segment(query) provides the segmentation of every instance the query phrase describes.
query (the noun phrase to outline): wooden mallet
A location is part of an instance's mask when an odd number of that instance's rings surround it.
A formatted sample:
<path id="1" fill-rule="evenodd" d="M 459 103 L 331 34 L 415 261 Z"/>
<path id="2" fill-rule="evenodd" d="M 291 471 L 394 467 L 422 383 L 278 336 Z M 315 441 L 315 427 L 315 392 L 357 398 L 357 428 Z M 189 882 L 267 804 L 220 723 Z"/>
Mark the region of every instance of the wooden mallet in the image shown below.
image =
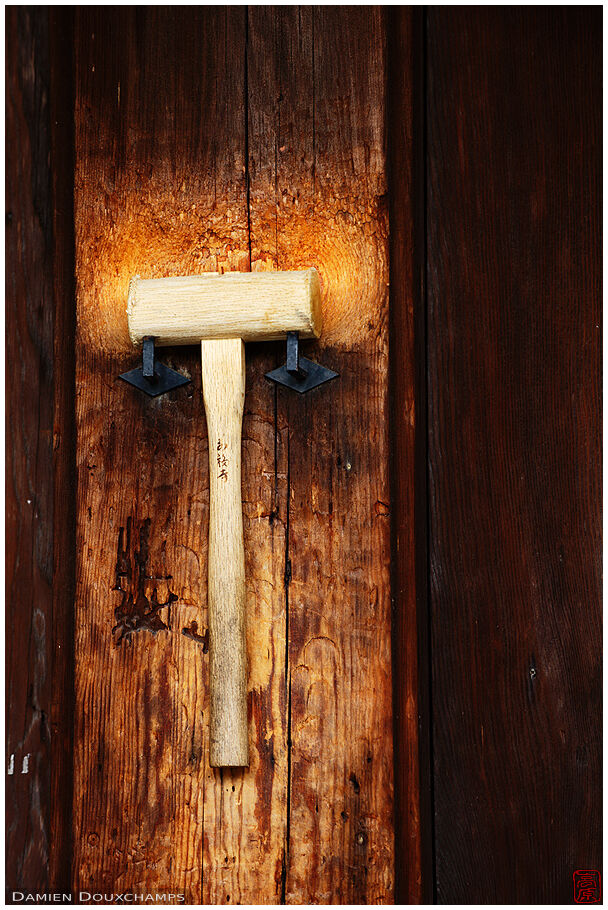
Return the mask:
<path id="1" fill-rule="evenodd" d="M 305 365 L 324 371 L 322 367 L 297 358 L 297 339 L 318 337 L 321 330 L 320 284 L 315 269 L 305 271 L 209 274 L 187 277 L 142 280 L 137 276 L 130 281 L 127 312 L 130 337 L 136 345 L 154 339 L 151 362 L 144 349 L 144 369 L 121 377 L 143 388 L 131 375 L 152 376 L 154 346 L 201 344 L 202 385 L 208 432 L 210 493 L 208 568 L 208 605 L 210 680 L 210 764 L 214 767 L 241 767 L 249 764 L 247 714 L 247 667 L 245 625 L 245 569 L 241 490 L 241 436 L 245 389 L 244 341 L 296 338 L 296 363 L 286 364 L 295 386 L 307 376 Z M 326 375 L 313 385 L 337 375 L 325 370 Z M 185 380 L 178 376 L 170 388 Z"/>

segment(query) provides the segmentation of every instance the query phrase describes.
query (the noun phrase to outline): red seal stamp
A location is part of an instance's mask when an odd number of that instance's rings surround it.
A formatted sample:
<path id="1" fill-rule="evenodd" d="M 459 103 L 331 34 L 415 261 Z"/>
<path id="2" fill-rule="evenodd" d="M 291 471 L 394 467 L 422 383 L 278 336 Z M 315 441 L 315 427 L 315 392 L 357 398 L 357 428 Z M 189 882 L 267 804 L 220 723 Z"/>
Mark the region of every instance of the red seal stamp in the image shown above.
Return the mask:
<path id="1" fill-rule="evenodd" d="M 596 903 L 601 903 L 601 880 L 599 871 L 595 870 L 578 870 L 573 873 L 574 887 L 574 902 L 583 904 Z"/>

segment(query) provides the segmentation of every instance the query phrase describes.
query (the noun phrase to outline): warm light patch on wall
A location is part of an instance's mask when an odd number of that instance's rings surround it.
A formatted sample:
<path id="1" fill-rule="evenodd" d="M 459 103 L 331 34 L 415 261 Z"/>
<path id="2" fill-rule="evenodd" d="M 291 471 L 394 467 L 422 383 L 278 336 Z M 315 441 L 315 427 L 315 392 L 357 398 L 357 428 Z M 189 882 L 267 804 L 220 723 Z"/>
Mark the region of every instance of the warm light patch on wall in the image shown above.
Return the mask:
<path id="1" fill-rule="evenodd" d="M 154 184 L 137 195 L 112 194 L 113 206 L 100 221 L 85 219 L 78 224 L 77 253 L 78 294 L 80 299 L 78 328 L 81 342 L 109 354 L 133 351 L 127 328 L 126 305 L 129 279 L 137 273 L 143 278 L 169 277 L 215 271 L 248 271 L 250 267 L 248 223 L 244 204 L 212 202 L 188 194 L 184 183 L 184 192 L 163 196 Z M 304 206 L 294 199 L 282 200 L 281 205 L 256 206 L 252 213 L 251 270 L 317 268 L 321 279 L 324 320 L 322 345 L 353 348 L 371 332 L 378 333 L 388 291 L 386 253 L 387 218 L 381 193 L 354 198 L 335 189 L 330 192 L 312 191 L 300 195 L 309 200 Z M 91 223 L 108 225 L 102 232 L 87 237 Z"/>

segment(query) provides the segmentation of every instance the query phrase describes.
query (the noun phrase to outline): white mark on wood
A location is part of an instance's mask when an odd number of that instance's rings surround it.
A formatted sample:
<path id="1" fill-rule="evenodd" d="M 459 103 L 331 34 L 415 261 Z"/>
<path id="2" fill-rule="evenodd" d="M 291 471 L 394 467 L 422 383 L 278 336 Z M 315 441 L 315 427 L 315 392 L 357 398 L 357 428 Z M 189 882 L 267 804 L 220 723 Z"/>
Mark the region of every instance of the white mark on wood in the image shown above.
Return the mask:
<path id="1" fill-rule="evenodd" d="M 29 765 L 30 753 L 29 753 L 24 756 L 22 765 L 22 769 L 21 773 L 26 775 L 29 771 Z"/>
<path id="2" fill-rule="evenodd" d="M 7 772 L 9 776 L 14 774 L 14 754 L 11 754 L 9 760 Z"/>

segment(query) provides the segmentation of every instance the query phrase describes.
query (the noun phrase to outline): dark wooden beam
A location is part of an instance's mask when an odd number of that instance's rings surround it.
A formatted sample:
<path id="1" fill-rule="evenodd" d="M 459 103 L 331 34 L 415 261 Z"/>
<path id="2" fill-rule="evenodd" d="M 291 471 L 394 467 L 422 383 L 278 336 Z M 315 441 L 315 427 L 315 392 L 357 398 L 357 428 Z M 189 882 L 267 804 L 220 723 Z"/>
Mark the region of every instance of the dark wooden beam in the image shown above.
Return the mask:
<path id="1" fill-rule="evenodd" d="M 53 369 L 53 221 L 50 152 L 48 14 L 44 8 L 11 7 L 6 14 L 6 382 L 6 681 L 8 778 L 6 788 L 7 816 L 7 899 L 14 890 L 45 892 L 49 885 L 51 712 L 53 660 Z"/>
<path id="2" fill-rule="evenodd" d="M 73 7 L 50 7 L 50 64 L 51 168 L 53 201 L 54 381 L 53 459 L 54 469 L 52 677 L 53 681 L 50 719 L 51 727 L 51 841 L 49 879 L 50 889 L 56 893 L 69 893 L 71 885 L 72 837 L 74 679 L 74 618 L 76 479 L 75 452 L 75 336 L 74 220 L 73 199 L 74 174 L 73 63 Z"/>
<path id="3" fill-rule="evenodd" d="M 428 347 L 431 607 L 432 619 L 434 779 L 438 902 L 452 903 L 570 903 L 575 869 L 599 869 L 601 861 L 600 476 L 601 133 L 601 10 L 593 8 L 435 8 L 428 11 Z"/>
<path id="4" fill-rule="evenodd" d="M 12 892 L 70 891 L 72 770 L 74 524 L 75 488 L 74 455 L 74 359 L 72 94 L 71 89 L 71 13 L 66 7 L 56 9 L 16 7 L 7 11 L 6 331 L 6 416 L 7 438 L 6 514 L 7 666 L 7 897 L 12 901 Z"/>
<path id="5" fill-rule="evenodd" d="M 391 441 L 393 638 L 395 773 L 395 797 L 396 903 L 429 903 L 433 894 L 431 792 L 429 723 L 429 668 L 428 639 L 426 518 L 427 500 L 426 465 L 426 347 L 424 265 L 424 133 L 423 10 L 395 6 L 387 11 L 388 53 L 388 144 L 390 219 L 390 410 Z"/>

